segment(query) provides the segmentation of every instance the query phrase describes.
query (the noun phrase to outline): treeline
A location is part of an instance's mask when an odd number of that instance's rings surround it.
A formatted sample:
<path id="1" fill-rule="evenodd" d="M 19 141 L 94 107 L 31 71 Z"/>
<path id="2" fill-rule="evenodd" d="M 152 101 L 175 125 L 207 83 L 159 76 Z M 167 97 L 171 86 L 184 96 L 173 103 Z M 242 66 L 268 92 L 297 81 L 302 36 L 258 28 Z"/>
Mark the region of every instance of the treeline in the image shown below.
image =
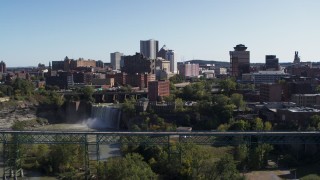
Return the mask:
<path id="1" fill-rule="evenodd" d="M 63 105 L 67 101 L 76 101 L 80 100 L 88 102 L 94 102 L 93 94 L 94 90 L 91 86 L 86 86 L 82 88 L 78 88 L 74 90 L 75 94 L 70 96 L 66 99 L 62 95 L 58 93 L 59 87 L 55 86 L 47 86 L 36 88 L 32 81 L 19 78 L 15 78 L 11 84 L 0 84 L 0 97 L 4 97 L 7 96 L 11 98 L 11 100 L 25 101 L 37 103 L 43 105 L 53 105 L 59 107 Z M 75 93 L 82 93 L 81 97 Z"/>

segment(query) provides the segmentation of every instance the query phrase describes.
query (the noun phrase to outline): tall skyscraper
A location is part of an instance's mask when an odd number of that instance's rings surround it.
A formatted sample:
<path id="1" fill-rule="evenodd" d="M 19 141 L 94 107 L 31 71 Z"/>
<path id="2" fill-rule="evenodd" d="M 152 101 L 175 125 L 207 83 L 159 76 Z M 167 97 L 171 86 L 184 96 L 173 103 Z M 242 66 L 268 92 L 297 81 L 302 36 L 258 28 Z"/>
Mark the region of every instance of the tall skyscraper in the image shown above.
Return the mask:
<path id="1" fill-rule="evenodd" d="M 237 78 L 237 79 L 241 78 L 242 74 L 246 73 L 250 73 L 250 51 L 246 51 L 247 47 L 245 45 L 241 44 L 235 46 L 234 49 L 234 51 L 231 51 L 229 52 L 230 56 L 230 60 L 231 70 L 230 75 Z"/>
<path id="2" fill-rule="evenodd" d="M 0 63 L 0 73 L 6 73 L 7 69 L 6 67 L 6 63 L 2 61 Z"/>
<path id="3" fill-rule="evenodd" d="M 141 40 L 140 43 L 140 53 L 144 55 L 146 57 L 150 59 L 156 59 L 158 50 L 158 41 L 156 40 L 151 39 L 149 40 Z"/>
<path id="4" fill-rule="evenodd" d="M 279 59 L 275 57 L 277 56 L 275 55 L 266 55 L 265 63 L 266 69 L 267 70 L 275 70 L 275 71 L 279 70 Z"/>
<path id="5" fill-rule="evenodd" d="M 115 53 L 110 53 L 110 56 L 112 68 L 114 70 L 119 70 L 121 69 L 121 65 L 119 64 L 121 64 L 121 60 L 123 57 L 123 53 L 117 52 L 113 52 Z"/>
<path id="6" fill-rule="evenodd" d="M 159 51 L 157 54 L 157 57 L 161 57 L 166 60 L 170 61 L 170 72 L 175 73 L 177 72 L 177 63 L 176 63 L 174 50 L 168 49 L 165 44 Z"/>

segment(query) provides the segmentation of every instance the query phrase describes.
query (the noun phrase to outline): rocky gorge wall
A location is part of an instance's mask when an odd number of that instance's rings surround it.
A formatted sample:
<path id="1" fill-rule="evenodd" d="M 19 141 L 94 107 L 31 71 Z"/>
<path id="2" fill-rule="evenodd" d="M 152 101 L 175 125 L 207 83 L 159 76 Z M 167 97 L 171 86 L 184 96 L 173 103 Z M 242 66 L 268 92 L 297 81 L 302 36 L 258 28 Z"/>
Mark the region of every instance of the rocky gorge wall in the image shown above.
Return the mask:
<path id="1" fill-rule="evenodd" d="M 53 124 L 54 123 L 60 123 L 65 122 L 74 123 L 85 119 L 90 117 L 91 109 L 91 105 L 92 104 L 80 101 L 68 102 L 65 103 L 60 107 L 53 105 L 44 104 L 40 104 L 32 102 L 24 101 L 9 101 L 7 102 L 0 102 L 0 129 L 6 129 L 11 128 L 15 121 L 23 121 L 32 120 L 38 118 L 43 118 L 47 119 L 49 123 Z"/>
<path id="2" fill-rule="evenodd" d="M 6 102 L 0 102 L 0 128 L 2 129 L 6 129 L 11 127 L 15 121 L 20 121 L 31 120 L 37 118 L 37 108 L 35 104 L 29 102 L 19 101 L 10 101 Z"/>

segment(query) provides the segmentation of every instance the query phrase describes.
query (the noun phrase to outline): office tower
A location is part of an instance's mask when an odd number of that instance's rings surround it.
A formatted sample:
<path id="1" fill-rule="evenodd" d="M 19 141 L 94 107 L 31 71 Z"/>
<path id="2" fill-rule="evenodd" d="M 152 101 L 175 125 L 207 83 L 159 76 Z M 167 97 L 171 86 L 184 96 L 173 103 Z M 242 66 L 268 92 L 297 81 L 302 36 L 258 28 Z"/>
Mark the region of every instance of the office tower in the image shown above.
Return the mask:
<path id="1" fill-rule="evenodd" d="M 231 70 L 230 75 L 237 78 L 237 79 L 241 78 L 242 74 L 246 73 L 250 73 L 250 51 L 246 51 L 247 47 L 244 46 L 246 45 L 240 44 L 235 47 L 234 46 L 234 51 L 231 51 L 229 52 L 230 56 L 230 60 Z"/>
<path id="2" fill-rule="evenodd" d="M 117 52 L 113 52 L 115 53 L 110 53 L 110 56 L 112 68 L 114 70 L 119 70 L 121 69 L 121 65 L 119 64 L 121 64 L 121 60 L 123 57 L 123 53 Z"/>
<path id="3" fill-rule="evenodd" d="M 168 49 L 165 44 L 159 51 L 157 54 L 157 57 L 161 57 L 166 60 L 170 61 L 170 72 L 175 73 L 177 72 L 177 63 L 176 63 L 174 50 Z"/>
<path id="4" fill-rule="evenodd" d="M 175 58 L 175 54 L 173 50 L 168 50 L 167 57 L 168 59 L 166 60 L 170 61 L 170 71 L 173 73 L 177 73 L 177 63 Z"/>
<path id="5" fill-rule="evenodd" d="M 293 63 L 298 64 L 300 63 L 300 58 L 298 54 L 298 51 L 295 51 L 295 54 Z"/>
<path id="6" fill-rule="evenodd" d="M 266 66 L 266 70 L 275 70 L 275 71 L 279 70 L 279 60 L 280 59 L 276 58 L 276 55 L 266 55 L 265 66 Z"/>
<path id="7" fill-rule="evenodd" d="M 156 59 L 158 50 L 158 41 L 156 40 L 151 39 L 149 40 L 141 40 L 140 43 L 140 53 L 144 55 L 146 57 L 150 59 Z"/>
<path id="8" fill-rule="evenodd" d="M 0 73 L 6 73 L 7 69 L 6 67 L 6 63 L 2 61 L 0 63 Z"/>
<path id="9" fill-rule="evenodd" d="M 96 61 L 96 67 L 103 68 L 104 68 L 104 64 L 101 60 L 97 60 L 99 61 Z"/>

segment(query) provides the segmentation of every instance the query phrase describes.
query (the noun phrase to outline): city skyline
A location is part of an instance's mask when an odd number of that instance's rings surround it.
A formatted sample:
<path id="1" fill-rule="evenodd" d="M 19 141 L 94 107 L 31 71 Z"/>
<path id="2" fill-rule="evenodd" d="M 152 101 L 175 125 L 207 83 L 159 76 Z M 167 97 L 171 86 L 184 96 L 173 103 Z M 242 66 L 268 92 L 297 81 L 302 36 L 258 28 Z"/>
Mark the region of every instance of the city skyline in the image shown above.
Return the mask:
<path id="1" fill-rule="evenodd" d="M 21 1 L 0 1 L 0 60 L 5 61 L 8 67 L 21 66 L 35 66 L 39 63 L 47 64 L 51 61 L 61 60 L 65 57 L 101 60 L 105 62 L 110 62 L 110 53 L 118 51 L 128 55 L 133 55 L 140 50 L 139 40 L 154 39 L 159 41 L 159 47 L 166 45 L 178 55 L 177 61 L 197 59 L 225 61 L 230 62 L 229 52 L 238 44 L 243 44 L 248 47 L 251 63 L 264 63 L 266 55 L 276 55 L 280 62 L 293 62 L 295 51 L 299 51 L 302 61 L 319 61 L 320 57 L 317 52 L 317 41 L 320 37 L 319 32 L 320 26 L 316 18 L 320 16 L 318 9 L 320 2 L 315 0 L 305 1 L 291 0 L 259 2 L 251 0 L 221 2 L 208 0 L 199 2 L 191 0 L 187 1 L 148 1 L 144 0 L 136 1 L 95 1 L 91 2 L 70 0 L 71 1 L 48 1 L 44 2 L 39 0 Z"/>

